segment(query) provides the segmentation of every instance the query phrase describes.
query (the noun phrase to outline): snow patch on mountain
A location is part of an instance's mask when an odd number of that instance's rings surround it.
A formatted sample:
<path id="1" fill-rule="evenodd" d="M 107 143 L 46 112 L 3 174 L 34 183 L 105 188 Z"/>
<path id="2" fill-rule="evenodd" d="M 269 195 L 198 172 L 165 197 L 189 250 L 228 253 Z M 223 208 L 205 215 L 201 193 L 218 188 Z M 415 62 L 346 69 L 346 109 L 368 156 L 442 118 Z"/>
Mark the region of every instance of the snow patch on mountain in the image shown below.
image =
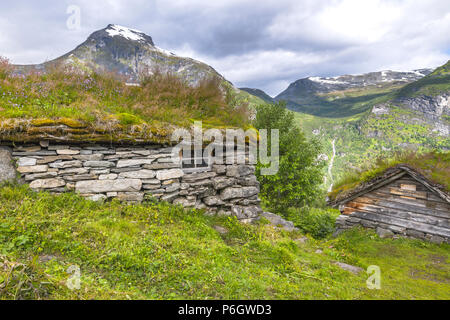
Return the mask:
<path id="1" fill-rule="evenodd" d="M 125 27 L 118 25 L 111 25 L 105 30 L 108 34 L 108 35 L 112 37 L 117 36 L 121 36 L 129 40 L 136 41 L 145 41 L 144 37 L 141 35 L 144 33 L 138 30 Z"/>

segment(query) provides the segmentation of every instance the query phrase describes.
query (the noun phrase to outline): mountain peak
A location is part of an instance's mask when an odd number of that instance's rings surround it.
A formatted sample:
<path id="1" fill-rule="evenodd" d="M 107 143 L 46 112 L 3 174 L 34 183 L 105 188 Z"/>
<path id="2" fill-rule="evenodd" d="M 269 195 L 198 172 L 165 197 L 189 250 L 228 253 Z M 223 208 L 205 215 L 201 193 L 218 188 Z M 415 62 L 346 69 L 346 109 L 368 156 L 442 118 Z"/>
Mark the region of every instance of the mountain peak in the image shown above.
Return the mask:
<path id="1" fill-rule="evenodd" d="M 110 24 L 104 29 L 108 35 L 112 37 L 116 36 L 120 36 L 129 40 L 136 41 L 147 41 L 146 37 L 149 37 L 144 32 L 134 29 L 122 26 L 115 24 Z"/>

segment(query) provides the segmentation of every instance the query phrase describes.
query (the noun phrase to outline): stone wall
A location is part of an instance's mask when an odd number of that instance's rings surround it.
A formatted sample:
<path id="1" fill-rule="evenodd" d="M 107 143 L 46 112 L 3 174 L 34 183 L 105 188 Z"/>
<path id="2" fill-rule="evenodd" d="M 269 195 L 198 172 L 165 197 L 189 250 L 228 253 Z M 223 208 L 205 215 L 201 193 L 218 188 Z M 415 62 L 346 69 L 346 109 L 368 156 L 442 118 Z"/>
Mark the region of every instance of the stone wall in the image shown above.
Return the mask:
<path id="1" fill-rule="evenodd" d="M 56 145 L 44 141 L 37 145 L 17 146 L 12 149 L 12 157 L 16 160 L 17 169 L 23 180 L 28 183 L 33 190 L 46 190 L 53 193 L 60 193 L 68 191 L 74 191 L 92 200 L 104 200 L 117 197 L 119 200 L 139 202 L 147 198 L 154 198 L 189 207 L 203 208 L 211 214 L 234 215 L 243 222 L 250 222 L 260 216 L 261 210 L 258 196 L 259 184 L 254 173 L 254 166 L 246 164 L 214 164 L 194 172 L 182 168 L 181 161 L 174 163 L 171 157 L 172 148 L 160 146 L 118 147 L 99 145 Z"/>

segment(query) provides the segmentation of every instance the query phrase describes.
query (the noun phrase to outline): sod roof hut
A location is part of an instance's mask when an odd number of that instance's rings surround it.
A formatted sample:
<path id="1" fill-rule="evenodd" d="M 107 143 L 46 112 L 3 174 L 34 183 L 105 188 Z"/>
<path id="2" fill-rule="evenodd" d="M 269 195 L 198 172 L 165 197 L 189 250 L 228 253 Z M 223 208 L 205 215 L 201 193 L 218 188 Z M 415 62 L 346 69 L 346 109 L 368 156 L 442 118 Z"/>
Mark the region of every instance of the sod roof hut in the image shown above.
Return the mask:
<path id="1" fill-rule="evenodd" d="M 346 229 L 356 225 L 377 229 L 377 233 L 384 236 L 398 234 L 428 240 L 439 243 L 444 242 L 449 242 L 450 236 L 450 196 L 446 188 L 433 182 L 420 173 L 416 168 L 403 164 L 389 168 L 378 176 L 370 180 L 359 184 L 355 187 L 344 192 L 339 193 L 328 203 L 334 207 L 338 207 L 341 213 L 336 222 L 338 229 Z"/>

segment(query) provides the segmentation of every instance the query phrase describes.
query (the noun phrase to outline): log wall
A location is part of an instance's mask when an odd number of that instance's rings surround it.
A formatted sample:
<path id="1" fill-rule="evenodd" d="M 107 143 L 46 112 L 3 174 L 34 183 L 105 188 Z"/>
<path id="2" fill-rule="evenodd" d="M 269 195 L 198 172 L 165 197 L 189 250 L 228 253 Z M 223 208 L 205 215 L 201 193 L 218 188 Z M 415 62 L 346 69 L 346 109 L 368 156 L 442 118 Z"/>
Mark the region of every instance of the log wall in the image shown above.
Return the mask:
<path id="1" fill-rule="evenodd" d="M 336 223 L 338 229 L 345 229 L 350 228 L 356 225 L 361 225 L 368 228 L 380 229 L 397 234 L 410 237 L 429 240 L 438 243 L 445 242 L 449 243 L 450 235 L 450 204 L 435 193 L 406 173 L 398 179 L 386 185 L 364 194 L 341 205 L 340 209 L 342 214 L 338 218 Z"/>

